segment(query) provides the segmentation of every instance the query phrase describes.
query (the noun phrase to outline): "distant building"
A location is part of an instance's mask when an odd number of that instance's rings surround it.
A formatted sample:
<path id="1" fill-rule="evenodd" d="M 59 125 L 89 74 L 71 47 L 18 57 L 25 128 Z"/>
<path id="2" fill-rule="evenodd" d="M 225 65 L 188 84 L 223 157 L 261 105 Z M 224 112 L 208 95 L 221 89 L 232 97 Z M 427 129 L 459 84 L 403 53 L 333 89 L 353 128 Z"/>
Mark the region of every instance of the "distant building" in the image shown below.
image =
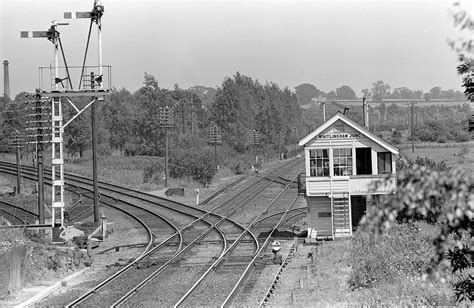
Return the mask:
<path id="1" fill-rule="evenodd" d="M 351 236 L 354 228 L 358 226 L 360 220 L 366 211 L 367 207 L 377 195 L 388 194 L 394 191 L 396 186 L 396 172 L 395 159 L 399 152 L 396 148 L 371 132 L 365 127 L 358 124 L 341 113 L 337 113 L 305 137 L 299 141 L 299 146 L 304 146 L 305 160 L 305 193 L 308 209 L 308 225 L 310 237 L 330 239 L 331 238 Z M 387 177 L 390 179 L 383 185 L 376 185 L 380 180 Z"/>

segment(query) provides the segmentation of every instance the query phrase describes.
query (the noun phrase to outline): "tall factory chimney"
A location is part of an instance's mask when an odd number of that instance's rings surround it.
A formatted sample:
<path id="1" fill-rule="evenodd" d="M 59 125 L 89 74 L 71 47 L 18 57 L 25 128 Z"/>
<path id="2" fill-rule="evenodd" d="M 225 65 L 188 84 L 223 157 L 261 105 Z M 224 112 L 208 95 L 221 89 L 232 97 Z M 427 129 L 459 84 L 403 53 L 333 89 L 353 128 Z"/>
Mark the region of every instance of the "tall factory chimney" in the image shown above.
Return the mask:
<path id="1" fill-rule="evenodd" d="M 4 60 L 3 65 L 4 63 L 4 96 L 8 96 L 10 99 L 10 92 L 9 75 L 9 70 L 8 66 L 9 64 L 8 60 Z"/>

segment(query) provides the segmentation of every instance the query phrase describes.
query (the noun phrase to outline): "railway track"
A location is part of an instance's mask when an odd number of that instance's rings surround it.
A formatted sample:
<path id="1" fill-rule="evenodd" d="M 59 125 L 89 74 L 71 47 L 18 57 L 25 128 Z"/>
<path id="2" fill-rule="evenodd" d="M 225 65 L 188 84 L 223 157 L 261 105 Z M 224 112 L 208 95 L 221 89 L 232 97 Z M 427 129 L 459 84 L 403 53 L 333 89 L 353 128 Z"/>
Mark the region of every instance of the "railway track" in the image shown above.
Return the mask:
<path id="1" fill-rule="evenodd" d="M 206 303 L 201 297 L 209 297 L 204 295 L 194 299 L 195 294 L 204 294 L 198 290 L 212 282 L 212 272 L 219 271 L 219 276 L 232 276 L 235 281 L 244 268 L 251 264 L 253 259 L 263 248 L 250 228 L 262 221 L 276 202 L 272 202 L 257 215 L 243 216 L 244 209 L 252 206 L 256 207 L 255 198 L 270 186 L 282 187 L 281 178 L 278 182 L 276 175 L 271 174 L 257 178 L 244 188 L 242 193 L 235 195 L 207 211 L 131 189 L 104 182 L 99 183 L 100 194 L 104 199 L 101 203 L 108 200 L 127 203 L 156 212 L 175 226 L 176 230 L 166 238 L 155 240 L 155 248 L 149 248 L 126 269 L 136 278 L 131 279 L 121 271 L 117 272 L 117 276 L 109 278 L 67 306 L 82 305 L 133 305 L 137 299 L 143 304 L 147 300 L 154 304 L 172 305 Z M 76 190 L 87 190 L 93 182 L 83 177 L 66 174 L 66 183 L 73 186 Z M 159 298 L 167 298 L 166 303 L 156 299 L 157 290 L 165 290 Z M 14 165 L 9 166 L 2 163 L 0 169 L 4 171 Z M 113 293 L 126 294 L 118 299 L 116 295 L 108 296 Z M 270 216 L 278 216 L 281 211 L 271 209 L 277 212 Z M 193 279 L 185 279 L 190 276 L 201 278 Z M 287 199 L 281 203 L 289 204 Z M 189 220 L 185 223 L 183 217 Z M 219 290 L 223 290 L 221 283 Z M 110 294 L 105 296 L 96 294 Z M 175 296 L 170 296 L 171 291 Z M 283 191 L 288 189 L 288 185 Z"/>
<path id="2" fill-rule="evenodd" d="M 202 239 L 211 242 L 218 242 L 223 244 L 225 249 L 228 241 L 233 241 L 232 237 L 228 238 L 214 225 L 217 221 L 222 228 L 226 228 L 229 235 L 232 229 L 236 232 L 243 228 L 233 222 L 225 219 L 220 216 L 187 206 L 182 204 L 130 189 L 123 188 L 116 185 L 100 182 L 100 186 L 102 196 L 121 202 L 132 199 L 140 201 L 140 207 L 147 206 L 153 210 L 161 213 L 169 218 L 174 215 L 173 219 L 175 220 L 182 226 L 178 233 L 182 232 L 184 237 L 179 244 L 172 243 L 172 236 L 162 241 L 162 247 L 179 247 L 176 249 L 181 251 L 180 256 L 189 253 L 192 255 L 198 254 L 194 251 Z M 71 303 L 71 305 L 82 304 L 86 305 L 99 303 L 103 305 L 112 304 L 118 295 L 106 296 L 101 295 L 97 296 L 98 293 L 111 295 L 111 293 L 122 294 L 126 292 L 127 287 L 123 284 L 132 285 L 139 285 L 138 281 L 156 273 L 149 269 L 158 266 L 163 263 L 167 266 L 175 260 L 171 254 L 167 253 L 165 249 L 161 249 L 159 257 L 157 255 L 158 249 L 151 249 L 148 253 L 134 262 L 135 268 L 141 271 L 133 271 L 132 278 L 128 278 L 123 272 L 119 273 L 121 277 L 117 278 L 119 275 L 112 277 L 84 294 Z M 74 175 L 67 175 L 66 180 L 67 184 L 82 189 L 91 184 L 90 180 Z M 120 288 L 113 286 L 113 280 L 117 281 Z M 189 217 L 187 221 L 183 219 L 183 215 Z M 204 223 L 212 227 L 211 228 L 203 226 Z M 213 230 L 217 230 L 217 235 L 212 233 Z M 4 163 L 1 168 L 7 168 Z M 112 292 L 109 290 L 117 290 L 117 292 Z M 221 238 L 216 241 L 216 236 Z M 29 171 L 34 173 L 34 169 Z M 105 292 L 100 292 L 102 288 Z M 96 298 L 91 300 L 92 296 Z"/>
<path id="3" fill-rule="evenodd" d="M 38 215 L 35 213 L 5 201 L 0 201 L 0 216 L 2 216 L 9 222 L 14 225 L 21 225 L 26 226 L 24 225 L 34 224 L 37 219 L 38 219 Z"/>
<path id="4" fill-rule="evenodd" d="M 169 271 L 169 275 L 164 275 L 154 280 L 150 281 L 148 285 L 139 290 L 139 296 L 130 297 L 126 296 L 113 306 L 123 304 L 127 306 L 139 305 L 184 305 L 215 305 L 221 303 L 237 281 L 241 272 L 247 267 L 261 247 L 259 243 L 250 241 L 248 237 L 250 233 L 248 225 L 246 229 L 222 255 L 213 262 L 201 276 L 196 276 L 196 271 L 192 270 L 198 265 L 183 264 Z M 210 211 L 231 216 L 244 210 L 248 203 L 261 193 L 262 189 L 268 186 L 268 180 L 260 178 L 256 180 L 260 185 L 253 182 L 246 186 L 242 192 L 221 203 Z M 196 281 L 186 292 L 186 284 L 176 284 L 176 281 Z M 255 223 L 264 215 L 273 204 L 269 204 L 267 208 L 263 209 L 255 219 Z"/>

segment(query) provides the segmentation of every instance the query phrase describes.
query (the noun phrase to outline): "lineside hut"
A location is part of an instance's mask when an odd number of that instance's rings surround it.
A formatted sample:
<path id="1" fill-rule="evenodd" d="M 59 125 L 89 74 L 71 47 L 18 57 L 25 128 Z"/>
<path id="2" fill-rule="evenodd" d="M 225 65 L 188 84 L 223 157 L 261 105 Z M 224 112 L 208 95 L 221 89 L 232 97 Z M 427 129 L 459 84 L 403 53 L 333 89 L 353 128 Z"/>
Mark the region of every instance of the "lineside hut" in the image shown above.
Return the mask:
<path id="1" fill-rule="evenodd" d="M 311 238 L 324 239 L 352 236 L 352 231 L 358 224 L 372 200 L 377 201 L 377 195 L 388 194 L 395 190 L 396 182 L 395 158 L 399 153 L 398 149 L 371 132 L 365 127 L 358 124 L 343 114 L 339 112 L 332 117 L 305 137 L 299 141 L 299 145 L 304 147 L 305 159 L 305 182 L 306 190 L 305 195 L 308 208 L 308 233 Z M 383 178 L 390 177 L 385 185 L 375 185 Z"/>

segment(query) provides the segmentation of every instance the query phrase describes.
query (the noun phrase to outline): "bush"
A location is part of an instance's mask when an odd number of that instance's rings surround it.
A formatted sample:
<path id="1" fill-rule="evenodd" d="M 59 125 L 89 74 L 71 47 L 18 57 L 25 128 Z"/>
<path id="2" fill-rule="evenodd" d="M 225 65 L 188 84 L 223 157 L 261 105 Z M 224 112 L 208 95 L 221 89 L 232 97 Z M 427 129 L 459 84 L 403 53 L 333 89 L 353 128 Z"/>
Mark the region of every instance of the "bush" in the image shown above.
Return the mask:
<path id="1" fill-rule="evenodd" d="M 443 135 L 439 135 L 436 140 L 437 143 L 446 143 L 448 138 L 447 137 L 446 135 L 442 134 Z"/>
<path id="2" fill-rule="evenodd" d="M 395 129 L 392 132 L 392 133 L 391 137 L 394 138 L 400 138 L 400 139 L 402 138 L 402 134 L 399 130 Z"/>
<path id="3" fill-rule="evenodd" d="M 189 177 L 205 185 L 210 181 L 217 171 L 214 159 L 214 153 L 208 149 L 203 149 L 195 147 L 196 148 L 175 149 L 169 159 L 170 177 L 177 178 Z"/>
<path id="4" fill-rule="evenodd" d="M 471 140 L 471 134 L 468 132 L 463 130 L 458 132 L 455 135 L 455 141 L 458 142 L 467 142 Z"/>
<path id="5" fill-rule="evenodd" d="M 442 161 L 438 162 L 434 160 L 427 157 L 423 157 L 417 156 L 415 160 L 407 159 L 403 156 L 399 156 L 396 161 L 396 165 L 397 170 L 401 170 L 405 169 L 410 168 L 415 165 L 422 166 L 424 166 L 432 170 L 439 171 L 447 171 L 453 168 L 449 166 L 448 166 L 445 161 Z"/>
<path id="6" fill-rule="evenodd" d="M 420 140 L 423 141 L 434 141 L 436 140 L 436 136 L 431 129 L 430 129 L 426 127 L 421 127 L 416 133 L 415 138 Z M 410 136 L 411 138 L 411 135 Z"/>
<path id="7" fill-rule="evenodd" d="M 164 167 L 159 162 L 149 161 L 146 165 L 143 170 L 143 181 L 144 183 L 151 182 L 159 182 L 160 180 L 160 176 L 164 171 Z"/>
<path id="8" fill-rule="evenodd" d="M 112 151 L 110 147 L 106 144 L 99 144 L 98 147 L 97 154 L 100 156 L 110 156 L 112 153 Z"/>
<path id="9" fill-rule="evenodd" d="M 233 160 L 229 167 L 236 175 L 243 174 L 248 168 L 248 164 L 241 160 Z"/>
<path id="10" fill-rule="evenodd" d="M 463 164 L 468 155 L 470 151 L 470 148 L 466 145 L 462 145 L 457 153 L 453 153 L 455 154 L 453 155 L 458 157 L 458 162 L 461 164 Z"/>
<path id="11" fill-rule="evenodd" d="M 391 143 L 397 145 L 401 143 L 401 138 L 399 137 L 391 137 L 391 140 L 390 138 Z"/>

